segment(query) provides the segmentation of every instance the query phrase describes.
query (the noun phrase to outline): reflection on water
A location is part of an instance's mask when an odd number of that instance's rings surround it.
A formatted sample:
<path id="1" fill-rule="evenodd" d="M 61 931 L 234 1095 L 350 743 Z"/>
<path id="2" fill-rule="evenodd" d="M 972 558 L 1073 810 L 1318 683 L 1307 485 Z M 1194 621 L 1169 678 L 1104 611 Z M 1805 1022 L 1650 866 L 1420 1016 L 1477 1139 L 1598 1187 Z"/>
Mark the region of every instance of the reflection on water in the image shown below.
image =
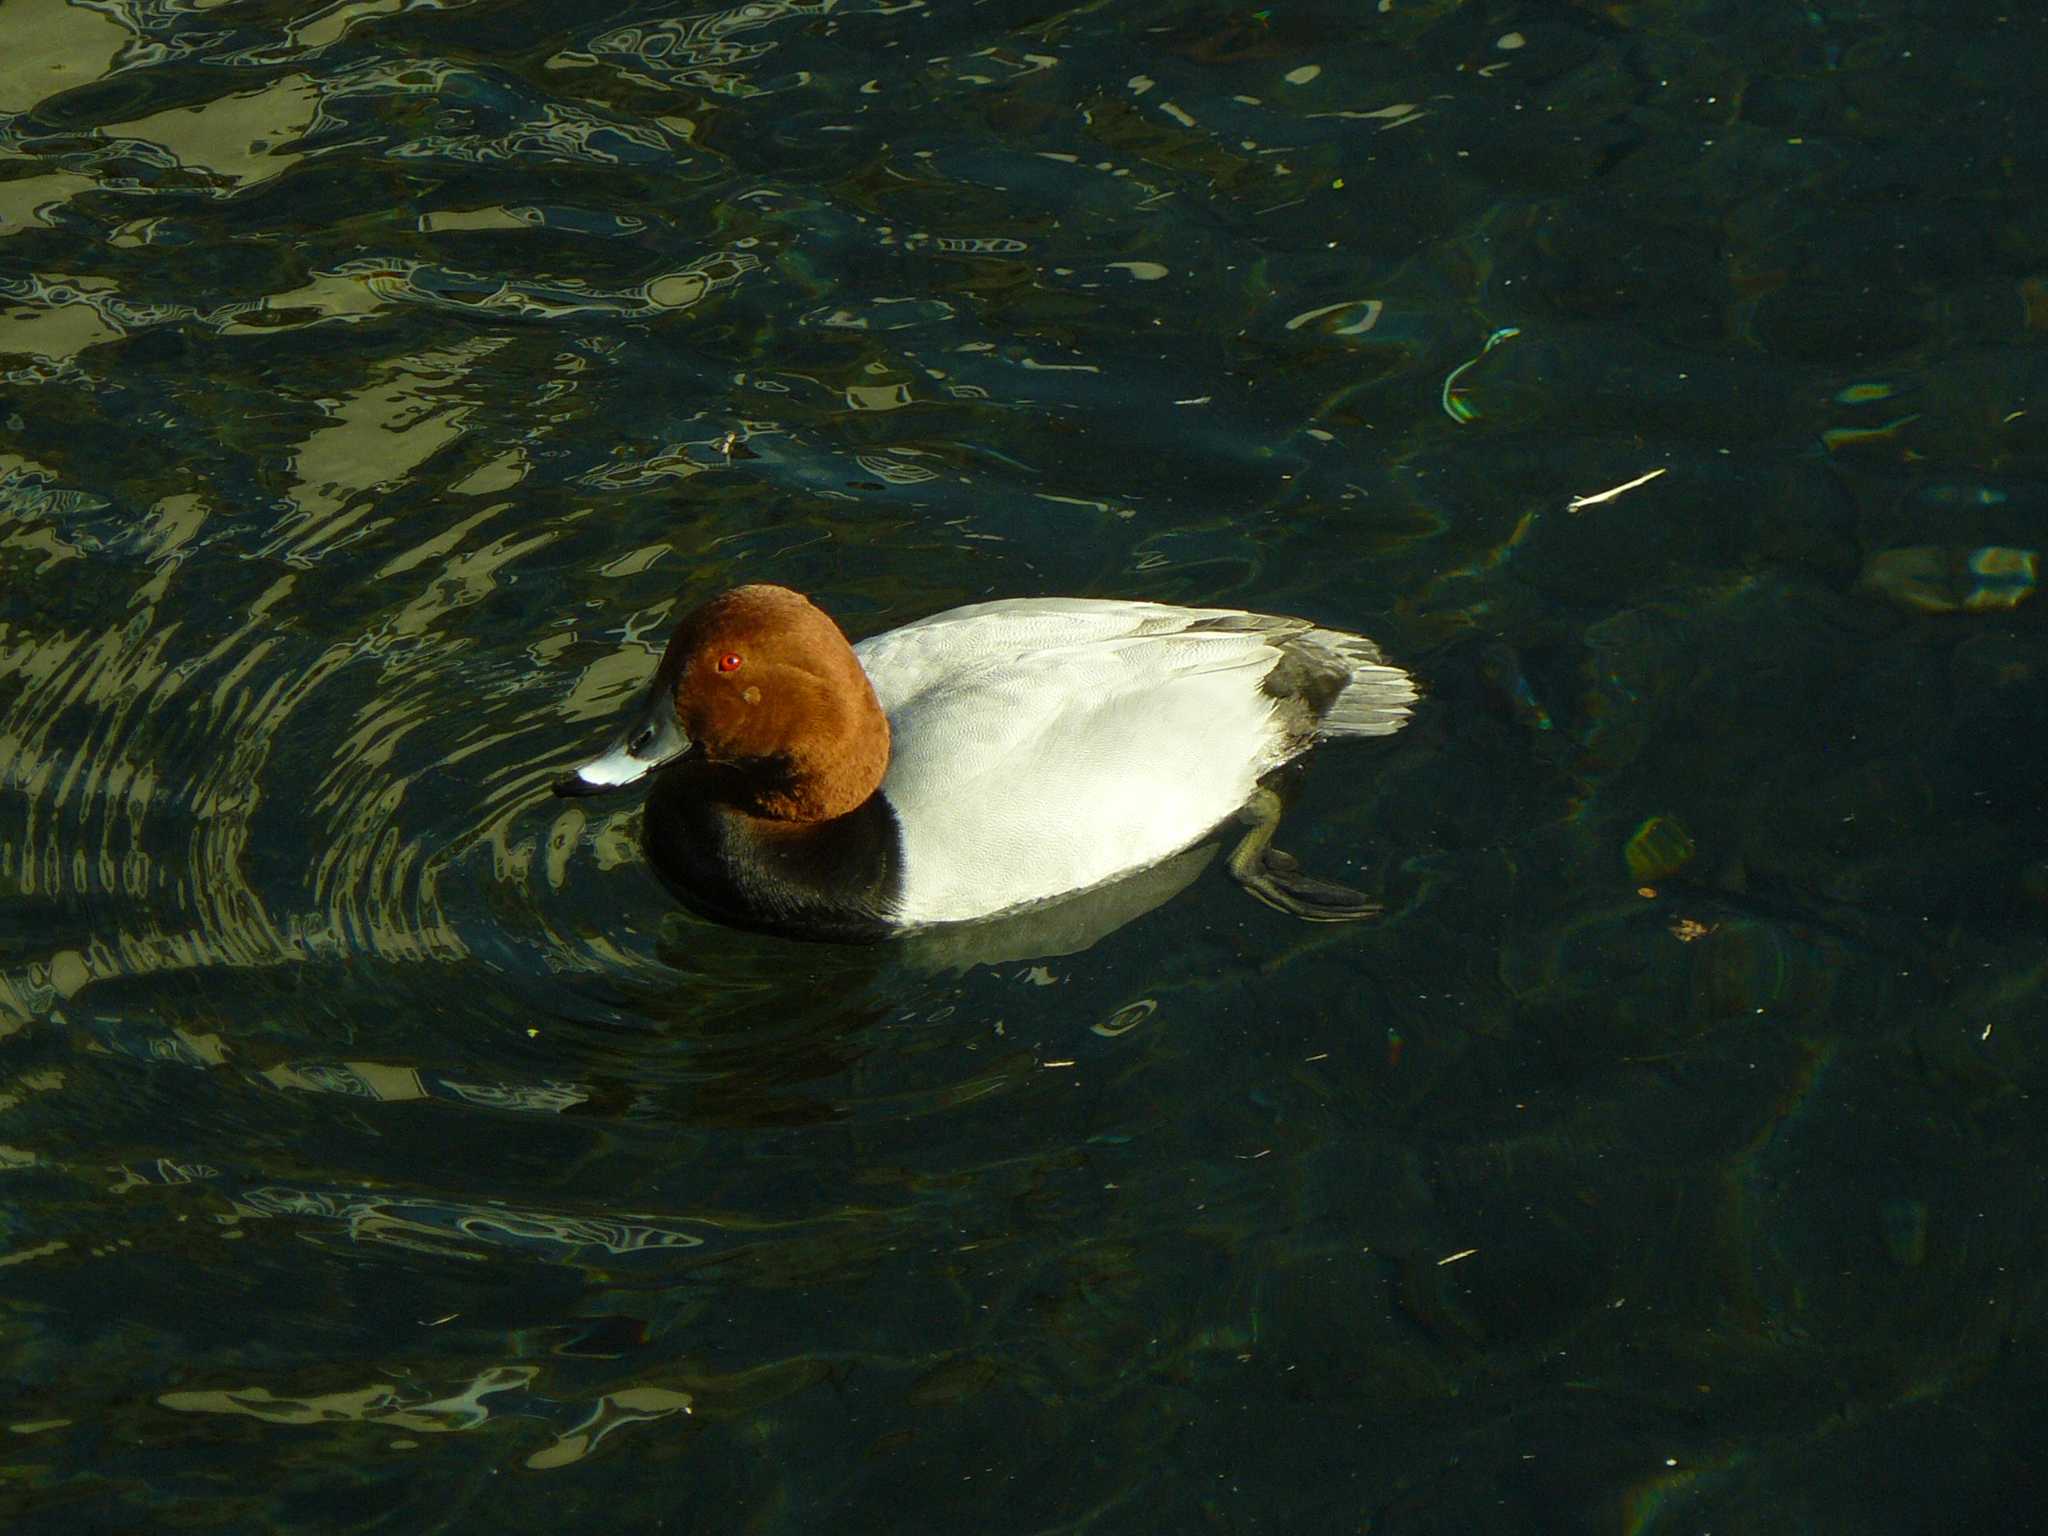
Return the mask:
<path id="1" fill-rule="evenodd" d="M 293 7 L 14 0 L 0 16 L 0 1176 L 0 1262 L 15 1348 L 3 1509 L 10 1530 L 155 1529 L 191 1500 L 224 1529 L 859 1528 L 1081 1530 L 1959 1529 L 2010 1525 L 2040 1375 L 2033 1232 L 2048 862 L 2038 830 L 2048 637 L 2036 588 L 2048 475 L 2038 18 L 2016 7 L 1530 8 L 788 3 L 611 11 L 385 0 Z M 1380 924 L 1312 932 L 1248 903 L 1196 857 L 1025 928 L 803 952 L 677 912 L 643 863 L 635 808 L 561 806 L 546 785 L 643 682 L 682 605 L 759 578 L 812 590 L 862 634 L 985 595 L 1108 594 L 1302 613 L 1375 634 L 1426 677 L 1429 707 L 1385 749 L 1319 756 L 1290 827 L 1306 865 L 1386 893 Z M 517 1474 L 544 1498 L 477 1497 Z"/>

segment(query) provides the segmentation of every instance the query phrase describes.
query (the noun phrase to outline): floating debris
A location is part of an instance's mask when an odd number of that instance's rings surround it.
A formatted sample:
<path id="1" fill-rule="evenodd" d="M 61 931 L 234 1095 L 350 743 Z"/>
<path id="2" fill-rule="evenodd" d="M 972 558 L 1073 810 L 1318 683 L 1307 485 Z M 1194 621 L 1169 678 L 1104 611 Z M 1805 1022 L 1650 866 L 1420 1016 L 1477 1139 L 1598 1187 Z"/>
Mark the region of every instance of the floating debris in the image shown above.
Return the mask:
<path id="1" fill-rule="evenodd" d="M 1566 506 L 1567 512 L 1576 513 L 1587 507 L 1600 504 L 1618 497 L 1651 481 L 1668 472 L 1667 467 L 1659 467 L 1631 480 L 1601 492 L 1570 498 Z"/>

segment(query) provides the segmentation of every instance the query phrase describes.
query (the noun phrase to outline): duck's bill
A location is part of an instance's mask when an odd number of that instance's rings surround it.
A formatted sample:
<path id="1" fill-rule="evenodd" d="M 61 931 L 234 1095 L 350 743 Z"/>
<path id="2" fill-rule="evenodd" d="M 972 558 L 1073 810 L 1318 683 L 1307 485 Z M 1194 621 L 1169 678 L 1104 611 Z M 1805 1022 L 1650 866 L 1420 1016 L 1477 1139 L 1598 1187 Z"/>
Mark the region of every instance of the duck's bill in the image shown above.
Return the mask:
<path id="1" fill-rule="evenodd" d="M 672 699 L 664 689 L 654 689 L 625 728 L 599 753 L 553 784 L 554 795 L 572 797 L 600 794 L 629 785 L 690 749 L 691 742 L 676 720 Z"/>

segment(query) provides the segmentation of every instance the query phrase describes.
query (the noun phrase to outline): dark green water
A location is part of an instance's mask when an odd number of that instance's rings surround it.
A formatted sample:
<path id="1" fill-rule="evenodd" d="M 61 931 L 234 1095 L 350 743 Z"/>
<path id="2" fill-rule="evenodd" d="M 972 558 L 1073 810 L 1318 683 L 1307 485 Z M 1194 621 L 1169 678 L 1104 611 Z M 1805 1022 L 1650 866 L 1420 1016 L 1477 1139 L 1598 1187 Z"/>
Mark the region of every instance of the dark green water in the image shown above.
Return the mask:
<path id="1" fill-rule="evenodd" d="M 2048 24 L 2025 4 L 964 4 L 575 5 L 6 0 L 0 19 L 0 1505 L 11 1531 L 1924 1532 L 2037 1528 L 2044 1489 L 2048 644 L 2032 555 L 2048 541 Z M 1430 691 L 1402 736 L 1319 753 L 1281 839 L 1311 867 L 1383 895 L 1379 924 L 1312 928 L 1255 905 L 1216 872 L 1085 951 L 950 969 L 912 951 L 806 948 L 680 915 L 640 859 L 632 801 L 564 805 L 545 785 L 602 737 L 683 605 L 741 579 L 803 587 L 859 635 L 983 595 L 1110 594 L 1298 613 L 1373 633 Z"/>

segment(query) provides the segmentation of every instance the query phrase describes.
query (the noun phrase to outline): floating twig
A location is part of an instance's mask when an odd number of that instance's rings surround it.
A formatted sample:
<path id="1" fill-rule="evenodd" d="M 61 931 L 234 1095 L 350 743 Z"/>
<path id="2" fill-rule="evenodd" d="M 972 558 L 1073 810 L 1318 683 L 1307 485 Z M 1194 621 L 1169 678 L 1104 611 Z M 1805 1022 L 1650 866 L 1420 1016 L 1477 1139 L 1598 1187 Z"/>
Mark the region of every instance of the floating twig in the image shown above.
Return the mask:
<path id="1" fill-rule="evenodd" d="M 1566 503 L 1566 511 L 1576 513 L 1585 508 L 1614 499 L 1627 492 L 1643 485 L 1668 472 L 1667 467 L 1659 467 L 1625 483 L 1601 492 L 1583 496 L 1574 496 Z"/>

